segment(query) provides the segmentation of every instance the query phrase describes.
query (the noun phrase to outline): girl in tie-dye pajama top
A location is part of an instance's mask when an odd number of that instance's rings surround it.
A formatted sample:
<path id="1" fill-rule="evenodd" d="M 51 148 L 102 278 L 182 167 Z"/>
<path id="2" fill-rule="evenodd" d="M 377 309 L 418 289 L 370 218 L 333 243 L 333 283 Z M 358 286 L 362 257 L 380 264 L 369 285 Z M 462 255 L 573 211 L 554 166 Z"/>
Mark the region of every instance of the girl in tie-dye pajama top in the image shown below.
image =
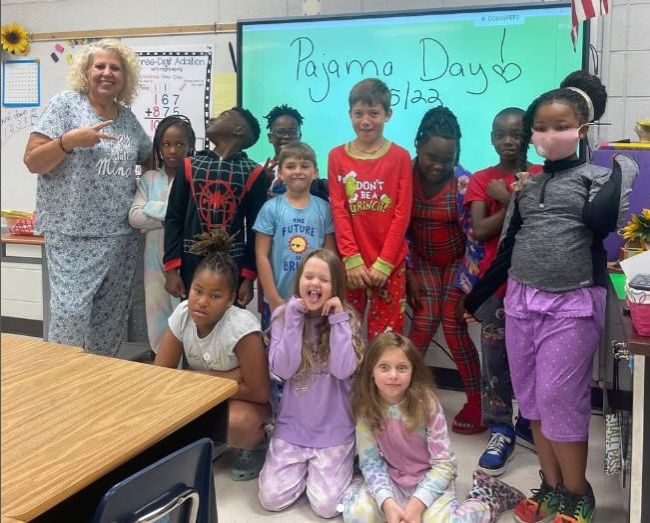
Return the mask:
<path id="1" fill-rule="evenodd" d="M 460 503 L 455 494 L 456 461 L 451 446 L 442 406 L 433 394 L 430 374 L 419 352 L 408 338 L 394 332 L 386 332 L 373 339 L 366 350 L 352 396 L 352 410 L 356 423 L 356 441 L 360 467 L 363 477 L 353 481 L 344 496 L 341 508 L 346 523 L 393 522 L 405 521 L 447 523 L 473 522 L 478 523 L 494 522 L 503 511 L 514 507 L 523 497 L 522 493 L 481 471 L 474 472 L 472 489 L 464 502 Z"/>
<path id="2" fill-rule="evenodd" d="M 186 156 L 193 154 L 196 138 L 189 119 L 180 114 L 163 118 L 159 123 L 154 136 L 153 148 L 157 168 L 144 173 L 138 181 L 137 191 L 129 212 L 129 221 L 132 227 L 146 231 L 146 239 L 144 255 L 144 284 L 148 338 L 153 352 L 157 353 L 158 345 L 168 325 L 168 319 L 180 301 L 165 291 L 165 275 L 163 266 L 164 242 L 164 223 L 167 207 L 168 196 L 176 170 Z"/>

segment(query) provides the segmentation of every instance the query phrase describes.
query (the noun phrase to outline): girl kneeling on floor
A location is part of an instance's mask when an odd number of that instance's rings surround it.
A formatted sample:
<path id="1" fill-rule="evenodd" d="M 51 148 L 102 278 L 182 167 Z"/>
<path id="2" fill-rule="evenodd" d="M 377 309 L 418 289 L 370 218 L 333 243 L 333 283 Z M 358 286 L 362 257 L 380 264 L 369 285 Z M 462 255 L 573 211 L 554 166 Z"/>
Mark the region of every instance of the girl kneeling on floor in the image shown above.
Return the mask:
<path id="1" fill-rule="evenodd" d="M 361 351 L 361 342 L 357 335 L 359 322 L 353 309 L 345 301 L 345 273 L 343 264 L 334 252 L 326 249 L 316 249 L 304 257 L 297 272 L 293 298 L 273 312 L 271 323 L 271 342 L 269 354 L 271 371 L 286 381 L 275 425 L 275 430 L 259 480 L 259 501 L 269 511 L 280 511 L 292 504 L 305 491 L 314 512 L 322 517 L 330 518 L 338 514 L 337 507 L 352 478 L 354 454 L 354 427 L 349 410 L 351 379 L 357 368 Z"/>

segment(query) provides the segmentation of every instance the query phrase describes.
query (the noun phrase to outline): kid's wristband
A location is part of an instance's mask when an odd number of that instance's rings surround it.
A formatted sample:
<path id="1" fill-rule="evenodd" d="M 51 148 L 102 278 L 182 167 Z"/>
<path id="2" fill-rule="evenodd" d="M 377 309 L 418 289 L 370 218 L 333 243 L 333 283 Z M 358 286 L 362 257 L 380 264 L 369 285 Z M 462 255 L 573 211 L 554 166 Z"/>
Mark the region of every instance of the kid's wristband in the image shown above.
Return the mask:
<path id="1" fill-rule="evenodd" d="M 380 258 L 376 258 L 378 259 L 373 263 L 372 267 L 380 273 L 389 278 L 393 271 L 393 265 L 385 261 Z"/>
<path id="2" fill-rule="evenodd" d="M 72 153 L 74 151 L 72 150 L 66 150 L 63 144 L 62 139 L 63 135 L 59 135 L 58 138 L 58 142 L 62 151 L 66 154 L 68 155 Z"/>
<path id="3" fill-rule="evenodd" d="M 348 257 L 343 258 L 344 264 L 346 270 L 350 270 L 360 266 L 364 265 L 364 261 L 360 254 L 355 254 Z"/>

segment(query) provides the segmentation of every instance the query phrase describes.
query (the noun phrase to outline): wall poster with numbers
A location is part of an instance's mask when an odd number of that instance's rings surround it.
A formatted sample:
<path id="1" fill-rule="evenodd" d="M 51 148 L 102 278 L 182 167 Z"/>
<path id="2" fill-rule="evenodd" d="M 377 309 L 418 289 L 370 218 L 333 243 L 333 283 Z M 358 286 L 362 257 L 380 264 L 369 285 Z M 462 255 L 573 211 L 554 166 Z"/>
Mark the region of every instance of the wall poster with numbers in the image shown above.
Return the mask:
<path id="1" fill-rule="evenodd" d="M 139 47 L 132 47 L 139 57 L 140 69 L 140 87 L 139 92 L 131 108 L 149 136 L 153 137 L 158 124 L 164 117 L 176 114 L 184 115 L 189 118 L 196 135 L 196 150 L 206 149 L 205 129 L 211 114 L 211 84 L 213 45 L 200 45 Z"/>

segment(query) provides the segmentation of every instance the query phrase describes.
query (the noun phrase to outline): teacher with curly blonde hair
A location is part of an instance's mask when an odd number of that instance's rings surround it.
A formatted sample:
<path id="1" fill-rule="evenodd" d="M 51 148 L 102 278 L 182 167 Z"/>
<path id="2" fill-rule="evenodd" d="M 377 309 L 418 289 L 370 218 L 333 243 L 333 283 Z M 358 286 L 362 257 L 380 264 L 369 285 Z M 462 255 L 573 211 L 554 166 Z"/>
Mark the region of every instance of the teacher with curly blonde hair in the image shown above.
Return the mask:
<path id="1" fill-rule="evenodd" d="M 36 231 L 44 235 L 51 290 L 49 341 L 79 346 L 92 353 L 115 356 L 120 346 L 127 323 L 133 291 L 138 253 L 139 233 L 128 224 L 128 212 L 136 190 L 136 164 L 150 169 L 152 143 L 128 106 L 133 102 L 138 87 L 139 67 L 136 55 L 118 40 L 102 40 L 85 46 L 77 56 L 69 76 L 70 90 L 62 91 L 53 97 L 31 132 L 24 156 L 24 162 L 30 171 L 39 174 L 37 185 Z"/>

